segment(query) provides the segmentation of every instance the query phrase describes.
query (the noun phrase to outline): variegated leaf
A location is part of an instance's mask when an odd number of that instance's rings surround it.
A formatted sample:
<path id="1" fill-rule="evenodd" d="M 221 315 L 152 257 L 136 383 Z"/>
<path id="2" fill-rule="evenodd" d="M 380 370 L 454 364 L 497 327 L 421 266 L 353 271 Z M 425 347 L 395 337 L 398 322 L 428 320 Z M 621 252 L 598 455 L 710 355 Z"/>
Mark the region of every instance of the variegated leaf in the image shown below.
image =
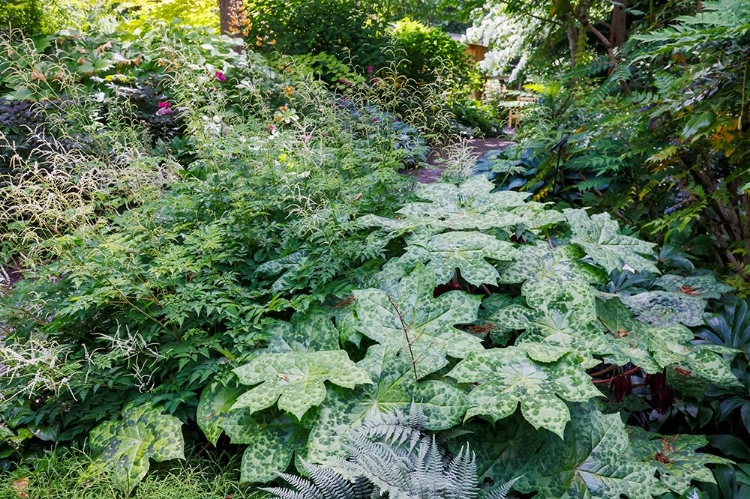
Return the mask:
<path id="1" fill-rule="evenodd" d="M 237 399 L 245 390 L 233 383 L 225 386 L 220 383 L 216 382 L 205 387 L 202 392 L 197 409 L 196 418 L 198 425 L 203 432 L 209 442 L 215 446 L 222 432 L 222 423 Z"/>

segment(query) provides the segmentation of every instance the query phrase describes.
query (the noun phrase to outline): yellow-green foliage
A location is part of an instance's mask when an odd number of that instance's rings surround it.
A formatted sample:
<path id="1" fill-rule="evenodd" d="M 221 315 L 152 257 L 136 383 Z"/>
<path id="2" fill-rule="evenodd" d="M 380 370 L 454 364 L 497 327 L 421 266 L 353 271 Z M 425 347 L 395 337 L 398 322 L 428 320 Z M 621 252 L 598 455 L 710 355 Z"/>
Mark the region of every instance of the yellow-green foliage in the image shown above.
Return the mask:
<path id="1" fill-rule="evenodd" d="M 190 26 L 219 27 L 219 21 L 218 0 L 195 0 L 188 2 L 180 0 L 134 0 L 121 3 L 113 0 L 107 0 L 127 19 L 120 24 L 120 28 L 131 31 L 148 23 L 156 23 L 163 22 L 168 24 L 173 23 Z"/>

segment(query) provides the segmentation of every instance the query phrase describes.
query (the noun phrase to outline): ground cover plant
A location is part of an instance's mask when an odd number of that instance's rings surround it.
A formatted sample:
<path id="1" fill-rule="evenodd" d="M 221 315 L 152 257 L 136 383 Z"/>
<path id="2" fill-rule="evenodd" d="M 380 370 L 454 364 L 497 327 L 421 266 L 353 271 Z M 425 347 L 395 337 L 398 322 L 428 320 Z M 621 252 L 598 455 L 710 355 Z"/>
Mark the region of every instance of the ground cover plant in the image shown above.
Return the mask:
<path id="1" fill-rule="evenodd" d="M 457 163 L 438 184 L 418 185 L 398 170 L 421 163 L 431 126 L 448 122 L 440 85 L 415 83 L 388 68 L 365 69 L 360 80 L 331 85 L 302 68 L 235 49 L 236 39 L 170 30 L 105 38 L 51 37 L 47 47 L 5 42 L 17 57 L 6 64 L 1 87 L 13 103 L 23 97 L 41 121 L 35 135 L 14 121 L 11 132 L 34 140 L 3 174 L 5 262 L 23 262 L 23 278 L 0 296 L 0 401 L 0 456 L 4 493 L 44 497 L 43 486 L 61 476 L 80 497 L 184 495 L 261 496 L 261 486 L 284 498 L 296 493 L 272 487 L 287 483 L 301 493 L 367 496 L 387 490 L 389 497 L 502 497 L 511 488 L 523 497 L 560 498 L 741 497 L 748 489 L 747 303 L 713 273 L 695 267 L 688 253 L 647 241 L 631 226 L 620 228 L 621 212 L 599 213 L 574 203 L 542 204 L 540 193 L 509 190 Z M 83 216 L 68 206 L 44 205 L 49 196 L 76 202 Z M 132 189 L 140 175 L 156 174 L 143 191 Z M 107 180 L 87 190 L 89 178 Z M 75 141 L 58 147 L 51 137 Z"/>

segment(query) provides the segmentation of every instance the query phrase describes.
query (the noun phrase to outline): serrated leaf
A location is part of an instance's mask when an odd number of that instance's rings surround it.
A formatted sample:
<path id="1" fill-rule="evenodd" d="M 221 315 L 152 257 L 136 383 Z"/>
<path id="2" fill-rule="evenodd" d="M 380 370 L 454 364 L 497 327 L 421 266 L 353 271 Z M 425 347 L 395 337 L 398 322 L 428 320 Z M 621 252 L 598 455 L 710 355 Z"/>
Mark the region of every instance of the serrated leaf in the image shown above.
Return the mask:
<path id="1" fill-rule="evenodd" d="M 639 427 L 628 427 L 631 451 L 637 459 L 651 467 L 658 469 L 660 481 L 671 490 L 679 494 L 683 494 L 688 491 L 693 480 L 704 482 L 716 483 L 712 473 L 705 465 L 709 464 L 733 464 L 730 460 L 706 453 L 697 453 L 696 449 L 707 446 L 708 442 L 705 437 L 698 435 L 676 435 L 664 436 L 646 431 Z"/>
<path id="2" fill-rule="evenodd" d="M 249 385 L 258 385 L 241 395 L 232 407 L 232 411 L 246 407 L 252 413 L 269 407 L 278 402 L 279 409 L 289 412 L 299 419 L 312 407 L 320 404 L 326 398 L 325 380 L 350 389 L 358 384 L 371 383 L 367 373 L 357 367 L 343 350 L 315 352 L 293 352 L 261 355 L 255 358 L 249 363 L 233 370 L 242 384 Z"/>
<path id="3" fill-rule="evenodd" d="M 705 299 L 720 299 L 722 294 L 728 293 L 732 291 L 732 287 L 719 281 L 712 275 L 689 276 L 685 277 L 676 275 L 668 274 L 660 277 L 653 283 L 666 291 L 685 294 L 689 296 L 697 297 Z"/>
<path id="4" fill-rule="evenodd" d="M 319 415 L 311 430 L 308 446 L 307 460 L 313 462 L 323 462 L 336 456 L 345 457 L 349 435 L 352 429 L 358 428 L 367 414 L 374 409 L 382 414 L 398 410 L 408 412 L 413 401 L 420 408 L 425 418 L 425 429 L 436 431 L 451 428 L 460 423 L 467 408 L 465 395 L 461 390 L 443 381 L 431 380 L 416 382 L 411 363 L 396 344 L 370 346 L 365 358 L 356 365 L 367 372 L 373 381 L 372 385 L 360 386 L 352 392 L 342 394 L 332 389 L 320 409 Z"/>
<path id="5" fill-rule="evenodd" d="M 324 310 L 316 308 L 312 308 L 303 313 L 295 313 L 292 317 L 290 322 L 277 321 L 269 327 L 269 338 L 268 351 L 275 353 L 280 353 L 294 351 L 316 351 L 339 350 L 338 332 L 331 319 L 330 315 Z"/>
<path id="6" fill-rule="evenodd" d="M 97 465 L 112 471 L 115 479 L 124 490 L 131 491 L 147 474 L 149 467 L 149 460 L 162 461 L 173 459 L 184 459 L 184 442 L 182 434 L 182 424 L 178 418 L 165 414 L 150 405 L 132 406 L 123 409 L 121 420 L 104 422 L 90 432 L 88 443 L 92 453 L 96 456 Z"/>
<path id="7" fill-rule="evenodd" d="M 201 394 L 196 413 L 196 421 L 209 442 L 215 446 L 222 432 L 222 424 L 224 419 L 229 413 L 231 408 L 239 396 L 245 389 L 240 387 L 235 384 L 230 384 L 225 386 L 216 382 L 205 387 Z"/>
<path id="8" fill-rule="evenodd" d="M 665 291 L 650 291 L 632 295 L 618 295 L 619 299 L 635 313 L 640 321 L 645 322 L 657 327 L 661 327 L 682 324 L 689 326 L 698 326 L 704 323 L 703 313 L 707 302 L 702 298 L 681 293 L 676 293 Z"/>
<path id="9" fill-rule="evenodd" d="M 488 417 L 494 422 L 512 415 L 520 403 L 523 417 L 536 428 L 545 428 L 562 437 L 567 423 L 570 419 L 569 411 L 563 400 L 582 402 L 601 395 L 573 354 L 567 354 L 554 362 L 544 363 L 532 360 L 524 347 L 508 347 L 471 354 L 446 375 L 462 383 L 479 384 L 469 393 L 467 418 L 477 415 Z"/>
<path id="10" fill-rule="evenodd" d="M 606 213 L 589 216 L 584 210 L 576 209 L 565 209 L 564 212 L 572 231 L 571 243 L 579 245 L 594 262 L 602 266 L 608 273 L 628 267 L 636 271 L 659 272 L 654 262 L 641 255 L 652 255 L 655 244 L 646 242 L 636 238 L 619 234 L 619 225 Z"/>
<path id="11" fill-rule="evenodd" d="M 392 296 L 382 290 L 372 289 L 354 291 L 357 320 L 356 328 L 366 336 L 382 344 L 394 344 L 412 358 L 417 377 L 421 378 L 446 366 L 448 362 L 446 357 L 463 358 L 470 352 L 482 350 L 481 340 L 453 326 L 457 324 L 467 324 L 476 320 L 481 297 L 458 291 L 451 291 L 433 299 L 433 292 L 436 286 L 435 276 L 420 263 L 413 272 L 401 280 L 398 287 L 398 296 Z"/>
<path id="12" fill-rule="evenodd" d="M 306 430 L 283 415 L 272 418 L 257 417 L 249 413 L 247 408 L 233 412 L 224 422 L 223 427 L 233 444 L 247 444 L 241 463 L 241 482 L 262 483 L 272 481 L 287 469 L 295 453 L 301 451 L 305 446 L 307 434 Z"/>
<path id="13" fill-rule="evenodd" d="M 519 472 L 521 478 L 516 485 L 516 489 L 527 493 L 538 491 L 538 497 L 548 499 L 585 499 L 596 498 L 609 499 L 623 497 L 630 499 L 650 499 L 654 496 L 668 491 L 654 476 L 655 469 L 635 460 L 630 452 L 628 436 L 619 414 L 606 415 L 586 404 L 572 404 L 570 408 L 572 419 L 565 432 L 564 439 L 549 437 L 536 456 Z"/>

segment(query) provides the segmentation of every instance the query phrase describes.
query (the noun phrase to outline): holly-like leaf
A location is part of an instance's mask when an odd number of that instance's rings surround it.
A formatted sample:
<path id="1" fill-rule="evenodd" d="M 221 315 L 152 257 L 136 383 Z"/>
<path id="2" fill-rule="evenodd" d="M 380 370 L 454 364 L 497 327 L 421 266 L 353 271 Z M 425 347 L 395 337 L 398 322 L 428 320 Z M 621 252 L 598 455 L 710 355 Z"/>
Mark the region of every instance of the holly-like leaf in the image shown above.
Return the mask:
<path id="1" fill-rule="evenodd" d="M 246 407 L 252 413 L 269 407 L 278 402 L 279 409 L 289 412 L 299 419 L 312 407 L 320 404 L 326 398 L 325 380 L 350 389 L 358 384 L 371 383 L 367 373 L 356 367 L 344 350 L 314 352 L 293 352 L 261 355 L 255 358 L 249 363 L 234 370 L 241 383 L 248 385 L 258 385 L 241 395 L 232 407 L 232 411 Z"/>
<path id="2" fill-rule="evenodd" d="M 638 316 L 638 320 L 648 323 L 654 326 L 659 327 L 681 324 L 688 326 L 698 326 L 704 323 L 703 313 L 707 302 L 702 298 L 682 293 L 677 293 L 665 291 L 650 291 L 633 295 L 618 295 L 621 301 L 627 305 Z"/>
<path id="3" fill-rule="evenodd" d="M 732 287 L 719 281 L 712 275 L 708 275 L 690 276 L 686 277 L 669 274 L 660 277 L 653 283 L 664 290 L 679 294 L 680 293 L 693 297 L 697 297 L 705 299 L 720 299 L 722 294 L 728 293 L 732 291 Z"/>
<path id="4" fill-rule="evenodd" d="M 90 432 L 88 443 L 92 453 L 97 456 L 95 466 L 100 466 L 113 472 L 114 478 L 124 490 L 131 491 L 147 474 L 149 467 L 149 458 L 159 462 L 172 459 L 184 459 L 184 442 L 181 429 L 182 424 L 178 418 L 165 414 L 150 405 L 133 406 L 129 405 L 123 411 L 121 420 L 104 422 Z"/>
<path id="5" fill-rule="evenodd" d="M 295 351 L 316 351 L 339 350 L 338 332 L 331 319 L 330 315 L 324 310 L 314 308 L 302 313 L 295 313 L 290 322 L 276 321 L 269 329 L 269 343 L 268 348 L 270 352 L 279 353 Z"/>
<path id="6" fill-rule="evenodd" d="M 397 409 L 403 412 L 408 412 L 412 403 L 416 404 L 424 415 L 424 428 L 433 431 L 449 429 L 460 423 L 467 408 L 465 395 L 461 390 L 444 381 L 428 380 L 416 382 L 410 360 L 396 344 L 370 346 L 366 357 L 356 365 L 367 372 L 373 381 L 372 385 L 359 386 L 354 391 L 343 394 L 336 390 L 330 390 L 321 408 L 310 434 L 307 460 L 311 462 L 323 462 L 335 457 L 345 457 L 350 431 L 360 426 L 361 422 L 371 410 L 376 409 L 381 413 L 392 412 Z"/>
<path id="7" fill-rule="evenodd" d="M 531 461 L 519 473 L 522 477 L 516 484 L 515 489 L 527 493 L 538 491 L 537 497 L 548 499 L 586 499 L 595 498 L 610 499 L 624 497 L 631 499 L 649 499 L 668 491 L 654 475 L 656 469 L 636 460 L 630 451 L 628 435 L 619 414 L 606 415 L 586 404 L 571 404 L 572 419 L 565 432 L 564 438 L 550 437 Z"/>
<path id="8" fill-rule="evenodd" d="M 223 423 L 223 427 L 233 444 L 247 444 L 241 463 L 241 482 L 262 483 L 272 481 L 288 468 L 295 452 L 299 452 L 305 447 L 307 431 L 287 417 L 281 416 L 271 418 L 253 415 L 245 408 L 232 413 Z"/>
<path id="9" fill-rule="evenodd" d="M 646 242 L 636 238 L 619 234 L 619 225 L 606 213 L 593 215 L 589 218 L 588 214 L 583 210 L 577 209 L 565 209 L 564 213 L 570 225 L 572 233 L 571 243 L 579 245 L 594 262 L 602 266 L 609 273 L 615 270 L 631 269 L 635 271 L 646 271 L 659 273 L 654 261 L 646 258 L 641 255 L 652 255 L 655 244 Z"/>
<path id="10" fill-rule="evenodd" d="M 601 395 L 573 354 L 566 354 L 554 362 L 544 363 L 532 360 L 527 353 L 527 349 L 520 347 L 508 347 L 471 354 L 447 374 L 462 383 L 478 384 L 469 395 L 467 418 L 477 415 L 485 416 L 494 422 L 512 415 L 520 404 L 523 417 L 536 428 L 545 428 L 557 434 L 562 438 L 565 427 L 570 418 L 569 410 L 563 400 L 582 402 Z"/>
<path id="11" fill-rule="evenodd" d="M 705 437 L 698 435 L 676 435 L 664 436 L 646 431 L 639 427 L 628 427 L 631 450 L 636 458 L 650 467 L 655 467 L 659 472 L 660 481 L 671 490 L 679 494 L 683 494 L 688 491 L 693 480 L 703 482 L 716 483 L 712 473 L 705 465 L 710 464 L 732 464 L 731 460 L 705 453 L 697 453 L 696 449 L 707 446 L 708 442 Z"/>
<path id="12" fill-rule="evenodd" d="M 467 294 L 461 291 L 451 291 L 433 299 L 433 294 L 436 284 L 435 275 L 419 263 L 413 272 L 401 280 L 398 287 L 398 296 L 393 296 L 381 290 L 375 289 L 358 290 L 354 292 L 357 320 L 356 328 L 365 335 L 381 344 L 396 344 L 411 358 L 417 377 L 421 378 L 446 366 L 448 362 L 446 356 L 463 359 L 469 352 L 482 350 L 481 340 L 453 326 L 457 324 L 467 324 L 476 320 L 481 297 Z"/>
<path id="13" fill-rule="evenodd" d="M 204 388 L 199 401 L 196 413 L 196 421 L 209 442 L 215 446 L 222 432 L 222 423 L 237 399 L 245 390 L 233 383 L 225 386 L 220 383 L 216 382 Z"/>
<path id="14" fill-rule="evenodd" d="M 596 315 L 595 294 L 589 285 L 580 280 L 569 282 L 564 286 L 547 280 L 539 282 L 528 281 L 522 286 L 528 306 L 512 305 L 496 312 L 489 320 L 503 326 L 507 329 L 525 331 L 518 339 L 518 343 L 539 343 L 573 352 L 587 360 L 585 367 L 591 367 L 599 362 L 593 356 L 606 354 L 610 348 Z"/>

